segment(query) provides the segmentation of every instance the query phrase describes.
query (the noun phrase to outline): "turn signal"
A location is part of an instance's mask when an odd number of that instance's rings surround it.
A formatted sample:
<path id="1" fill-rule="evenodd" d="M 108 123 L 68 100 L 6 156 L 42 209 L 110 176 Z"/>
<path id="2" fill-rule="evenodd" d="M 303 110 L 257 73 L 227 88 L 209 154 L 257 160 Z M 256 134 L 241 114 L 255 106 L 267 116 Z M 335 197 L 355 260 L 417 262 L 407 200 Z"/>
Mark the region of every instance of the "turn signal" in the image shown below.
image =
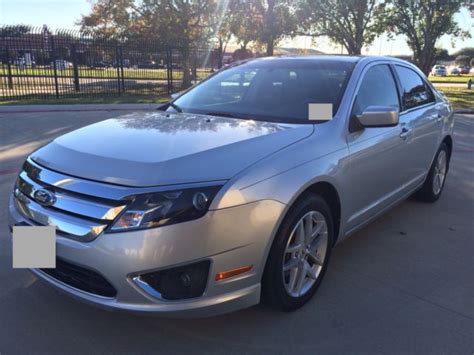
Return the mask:
<path id="1" fill-rule="evenodd" d="M 254 265 L 249 265 L 251 266 L 245 266 L 234 269 L 229 270 L 222 272 L 217 273 L 215 277 L 216 282 L 217 281 L 221 281 L 228 278 L 247 272 L 251 270 L 253 266 Z"/>

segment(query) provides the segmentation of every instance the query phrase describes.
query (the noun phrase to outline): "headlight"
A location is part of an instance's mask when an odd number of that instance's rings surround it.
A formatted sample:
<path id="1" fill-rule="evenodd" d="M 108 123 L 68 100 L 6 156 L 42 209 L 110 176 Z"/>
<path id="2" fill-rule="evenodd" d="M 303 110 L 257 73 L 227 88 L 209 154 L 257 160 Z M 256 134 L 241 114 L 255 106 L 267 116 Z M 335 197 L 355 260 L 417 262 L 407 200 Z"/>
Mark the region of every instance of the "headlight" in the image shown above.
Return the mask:
<path id="1" fill-rule="evenodd" d="M 202 217 L 207 211 L 213 199 L 221 187 L 220 185 L 170 191 L 161 192 L 139 195 L 135 196 L 132 203 L 125 209 L 115 222 L 110 229 L 111 232 L 150 228 L 178 223 L 196 219 Z"/>

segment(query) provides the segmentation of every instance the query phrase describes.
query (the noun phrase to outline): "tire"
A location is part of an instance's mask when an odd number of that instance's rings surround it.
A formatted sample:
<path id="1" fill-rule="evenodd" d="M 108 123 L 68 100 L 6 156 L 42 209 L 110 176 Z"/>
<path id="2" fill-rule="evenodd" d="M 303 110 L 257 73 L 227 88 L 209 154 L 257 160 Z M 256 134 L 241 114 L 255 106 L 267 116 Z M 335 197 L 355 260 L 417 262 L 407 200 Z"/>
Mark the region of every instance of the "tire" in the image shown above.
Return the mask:
<path id="1" fill-rule="evenodd" d="M 438 200 L 443 190 L 449 168 L 449 163 L 450 159 L 449 150 L 446 143 L 442 143 L 436 155 L 423 186 L 413 195 L 418 200 L 424 202 L 432 203 Z M 443 161 L 444 158 L 444 164 L 439 160 Z"/>
<path id="2" fill-rule="evenodd" d="M 262 281 L 262 301 L 273 308 L 285 311 L 292 311 L 301 307 L 311 299 L 322 281 L 328 265 L 334 238 L 333 220 L 329 206 L 319 195 L 309 194 L 299 199 L 291 208 L 285 217 L 276 235 L 267 260 Z M 305 237 L 313 234 L 317 236 L 312 240 Z M 311 225 L 312 233 L 304 233 L 305 227 L 308 232 Z M 303 282 L 301 276 L 305 274 Z M 283 266 L 289 270 L 284 271 Z M 301 243 L 302 239 L 306 242 Z"/>

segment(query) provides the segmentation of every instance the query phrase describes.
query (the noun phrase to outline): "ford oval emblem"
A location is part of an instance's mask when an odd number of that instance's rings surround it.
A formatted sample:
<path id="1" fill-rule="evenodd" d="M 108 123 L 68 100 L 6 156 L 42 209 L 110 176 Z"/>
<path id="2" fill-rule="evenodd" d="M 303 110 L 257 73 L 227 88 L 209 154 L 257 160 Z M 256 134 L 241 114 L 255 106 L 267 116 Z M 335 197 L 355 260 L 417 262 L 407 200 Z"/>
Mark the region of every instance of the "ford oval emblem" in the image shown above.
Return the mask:
<path id="1" fill-rule="evenodd" d="M 49 206 L 53 205 L 56 201 L 56 197 L 53 192 L 49 191 L 45 189 L 39 189 L 34 192 L 33 196 L 36 202 L 43 206 Z"/>

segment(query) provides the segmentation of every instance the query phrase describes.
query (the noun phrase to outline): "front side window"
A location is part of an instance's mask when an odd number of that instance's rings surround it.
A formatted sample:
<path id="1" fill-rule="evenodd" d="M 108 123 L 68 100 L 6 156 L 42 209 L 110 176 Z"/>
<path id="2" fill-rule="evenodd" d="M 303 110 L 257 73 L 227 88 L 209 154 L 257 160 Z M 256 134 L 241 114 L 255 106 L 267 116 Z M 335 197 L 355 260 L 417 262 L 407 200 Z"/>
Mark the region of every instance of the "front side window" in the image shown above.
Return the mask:
<path id="1" fill-rule="evenodd" d="M 427 86 L 421 77 L 413 70 L 402 66 L 396 65 L 396 70 L 401 83 L 402 91 L 402 101 L 404 110 L 410 109 L 419 106 L 427 104 L 434 101 L 434 97 L 432 92 Z"/>
<path id="2" fill-rule="evenodd" d="M 333 115 L 337 112 L 338 106 L 354 64 L 346 61 L 322 60 L 315 61 L 305 60 L 263 60 L 254 62 L 249 62 L 223 70 L 195 87 L 173 102 L 184 112 L 228 116 L 238 118 L 291 123 L 319 123 L 309 120 L 309 104 L 314 103 L 333 104 Z M 167 110 L 173 110 L 172 106 Z"/>
<path id="3" fill-rule="evenodd" d="M 365 74 L 358 91 L 353 109 L 353 115 L 360 115 L 370 106 L 390 106 L 399 109 L 399 98 L 395 82 L 391 71 L 388 65 L 377 65 L 370 68 Z"/>

